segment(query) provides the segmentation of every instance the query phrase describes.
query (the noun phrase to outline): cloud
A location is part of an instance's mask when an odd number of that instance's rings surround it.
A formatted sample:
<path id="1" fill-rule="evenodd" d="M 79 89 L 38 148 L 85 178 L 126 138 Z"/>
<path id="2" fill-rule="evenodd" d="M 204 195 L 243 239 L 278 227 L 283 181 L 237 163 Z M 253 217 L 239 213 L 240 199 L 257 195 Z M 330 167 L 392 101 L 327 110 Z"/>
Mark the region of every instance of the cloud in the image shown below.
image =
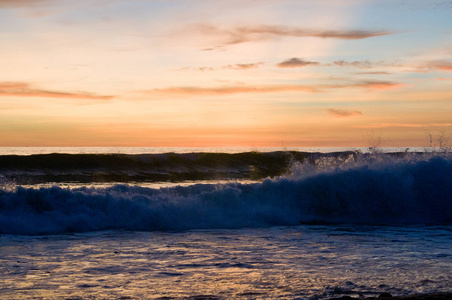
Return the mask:
<path id="1" fill-rule="evenodd" d="M 206 71 L 215 71 L 220 69 L 233 70 L 246 70 L 250 69 L 257 68 L 264 64 L 263 62 L 258 62 L 260 63 L 237 64 L 231 64 L 216 68 L 217 67 L 196 67 L 194 68 L 190 67 L 179 69 L 182 70 L 187 70 Z"/>
<path id="2" fill-rule="evenodd" d="M 395 62 L 381 61 L 372 62 L 369 60 L 352 61 L 340 60 L 335 61 L 331 63 L 324 63 L 313 61 L 307 61 L 300 58 L 295 58 L 295 57 L 286 60 L 276 65 L 281 68 L 301 67 L 316 65 L 321 66 L 332 67 L 336 66 L 341 67 L 349 67 L 360 68 L 364 69 L 385 66 L 383 67 L 388 67 L 403 66 L 400 64 Z M 360 73 L 363 74 L 391 74 L 386 72 L 368 72 L 366 73 Z"/>
<path id="3" fill-rule="evenodd" d="M 392 34 L 392 32 L 386 31 L 358 30 L 317 30 L 295 27 L 268 25 L 246 26 L 238 26 L 231 28 L 221 28 L 218 26 L 210 24 L 195 24 L 189 27 L 190 31 L 194 30 L 202 34 L 218 38 L 221 42 L 215 47 L 209 47 L 202 50 L 213 50 L 227 46 L 253 41 L 269 40 L 278 37 L 306 37 L 329 38 L 351 40 L 356 40 Z"/>
<path id="4" fill-rule="evenodd" d="M 440 70 L 448 71 L 452 71 L 452 62 L 447 61 L 443 60 L 439 60 L 435 61 L 431 61 L 425 64 L 424 68 Z"/>
<path id="5" fill-rule="evenodd" d="M 329 64 L 324 64 L 324 66 L 354 67 L 358 68 L 362 68 L 387 67 L 395 67 L 408 68 L 413 69 L 418 72 L 427 72 L 433 70 L 452 71 L 452 62 L 445 60 L 441 60 L 429 61 L 418 64 L 411 63 L 407 63 L 392 61 L 375 61 L 373 62 L 368 60 L 356 61 L 351 61 L 339 60 L 333 62 Z M 363 72 L 362 74 L 391 74 L 386 72 Z"/>
<path id="6" fill-rule="evenodd" d="M 108 100 L 114 97 L 113 96 L 97 95 L 84 92 L 79 92 L 75 93 L 67 92 L 52 91 L 33 88 L 27 83 L 19 82 L 0 82 L 0 96 L 28 97 L 34 97 L 57 98 L 61 98 L 84 99 L 93 99 Z"/>
<path id="7" fill-rule="evenodd" d="M 345 84 L 329 85 L 322 86 L 325 88 L 335 89 L 336 88 L 350 88 L 359 87 L 369 89 L 380 90 L 384 90 L 393 88 L 397 88 L 403 86 L 403 84 L 395 82 L 390 81 L 368 80 L 366 81 L 354 82 Z"/>
<path id="8" fill-rule="evenodd" d="M 404 123 L 381 123 L 383 124 L 368 125 L 354 126 L 357 128 L 389 128 L 394 127 L 409 128 L 413 128 L 434 127 L 451 127 L 452 123 L 432 123 L 424 124 Z"/>
<path id="9" fill-rule="evenodd" d="M 22 8 L 33 7 L 39 5 L 44 5 L 53 2 L 57 2 L 54 0 L 0 0 L 0 8 Z"/>
<path id="10" fill-rule="evenodd" d="M 404 65 L 399 62 L 395 61 L 387 61 L 383 60 L 377 61 L 364 60 L 354 61 L 338 60 L 328 64 L 326 64 L 326 66 L 330 66 L 349 67 L 362 68 L 387 67 L 404 67 Z"/>
<path id="11" fill-rule="evenodd" d="M 333 62 L 329 64 L 324 64 L 324 66 L 354 67 L 366 69 L 364 68 L 385 67 L 395 67 L 410 68 L 415 70 L 418 72 L 426 72 L 434 70 L 452 71 L 452 62 L 445 60 L 428 61 L 420 64 L 406 63 L 386 61 L 376 61 L 372 62 L 368 60 L 356 61 L 351 61 L 339 60 Z M 365 72 L 359 74 L 391 74 L 384 72 Z"/>
<path id="12" fill-rule="evenodd" d="M 312 65 L 317 65 L 320 63 L 312 61 L 308 61 L 298 58 L 292 58 L 287 60 L 286 60 L 276 65 L 281 68 L 291 68 L 302 67 Z"/>
<path id="13" fill-rule="evenodd" d="M 344 117 L 357 116 L 361 116 L 363 115 L 361 111 L 351 110 L 332 109 L 327 109 L 327 112 L 337 117 Z"/>
<path id="14" fill-rule="evenodd" d="M 402 86 L 402 84 L 386 81 L 363 81 L 359 82 L 353 82 L 346 84 L 309 86 L 303 85 L 267 85 L 261 86 L 239 85 L 235 85 L 211 87 L 184 86 L 180 87 L 156 88 L 158 89 L 144 90 L 138 92 L 150 95 L 182 95 L 186 96 L 195 95 L 226 95 L 244 93 L 265 93 L 288 92 L 307 92 L 312 93 L 319 92 L 323 90 L 345 88 L 354 88 L 358 87 L 374 90 L 382 90 Z"/>
<path id="15" fill-rule="evenodd" d="M 270 86 L 231 86 L 209 87 L 195 87 L 191 86 L 183 87 L 173 87 L 158 89 L 146 90 L 141 92 L 148 94 L 152 94 L 185 95 L 225 95 L 243 93 L 263 93 L 286 92 L 315 92 L 318 90 L 316 88 L 308 86 L 296 85 L 274 85 Z"/>
<path id="16" fill-rule="evenodd" d="M 216 69 L 212 67 L 198 67 L 200 68 L 196 68 L 196 70 L 201 71 L 213 71 Z"/>
<path id="17" fill-rule="evenodd" d="M 359 72 L 355 74 L 366 75 L 389 75 L 393 74 L 393 73 L 382 71 L 377 71 L 373 72 Z"/>
<path id="18" fill-rule="evenodd" d="M 349 66 L 353 67 L 364 68 L 369 68 L 373 66 L 371 62 L 369 60 L 359 61 L 350 61 L 338 60 L 340 61 L 335 61 L 334 60 L 333 65 L 344 67 L 349 67 Z"/>
<path id="19" fill-rule="evenodd" d="M 245 70 L 258 68 L 263 65 L 264 65 L 264 62 L 258 62 L 258 63 L 238 64 L 231 64 L 218 67 L 185 67 L 175 70 L 178 71 L 185 71 L 189 70 L 200 71 L 207 71 L 228 70 Z"/>
<path id="20" fill-rule="evenodd" d="M 222 67 L 224 69 L 242 70 L 257 68 L 264 64 L 263 62 L 259 62 L 259 63 L 240 64 L 231 65 L 227 65 Z"/>

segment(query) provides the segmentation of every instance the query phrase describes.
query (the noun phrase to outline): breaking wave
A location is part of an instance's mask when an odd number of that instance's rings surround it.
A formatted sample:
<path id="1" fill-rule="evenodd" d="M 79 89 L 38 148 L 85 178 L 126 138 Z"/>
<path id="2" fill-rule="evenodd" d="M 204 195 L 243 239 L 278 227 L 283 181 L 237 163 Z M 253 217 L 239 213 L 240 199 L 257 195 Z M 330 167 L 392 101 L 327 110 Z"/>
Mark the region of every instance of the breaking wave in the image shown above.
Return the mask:
<path id="1" fill-rule="evenodd" d="M 73 189 L 56 187 L 46 188 L 30 188 L 18 187 L 0 190 L 0 233 L 33 235 L 104 230 L 141 230 L 145 231 L 251 227 L 286 226 L 312 223 L 317 224 L 452 224 L 452 158 L 436 156 L 430 158 L 410 160 L 403 159 L 399 160 L 387 159 L 369 164 L 352 164 L 307 172 L 298 172 L 307 166 L 295 163 L 293 175 L 264 180 L 260 183 L 248 184 L 233 183 L 220 185 L 210 184 L 198 184 L 190 186 L 155 189 L 136 186 L 118 185 L 106 188 L 85 187 Z"/>

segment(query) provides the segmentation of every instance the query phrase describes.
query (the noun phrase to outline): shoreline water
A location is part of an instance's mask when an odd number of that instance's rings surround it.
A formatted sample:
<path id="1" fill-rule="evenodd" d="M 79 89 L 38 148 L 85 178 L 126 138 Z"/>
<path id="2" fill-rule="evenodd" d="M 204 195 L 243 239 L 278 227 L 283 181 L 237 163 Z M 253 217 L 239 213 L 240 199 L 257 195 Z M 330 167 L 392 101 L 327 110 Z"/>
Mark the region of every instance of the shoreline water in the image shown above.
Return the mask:
<path id="1" fill-rule="evenodd" d="M 345 296 L 333 298 L 328 299 L 331 300 L 353 300 L 357 299 L 364 300 L 452 300 L 452 292 L 445 292 L 443 293 L 433 293 L 421 294 L 417 294 L 398 296 L 393 296 L 388 293 L 383 293 L 376 297 L 366 297 L 362 298 L 362 297 L 357 298 L 349 296 Z"/>
<path id="2" fill-rule="evenodd" d="M 452 278 L 450 266 L 451 249 L 450 226 L 434 227 L 330 226 L 303 225 L 299 226 L 260 228 L 194 230 L 165 232 L 112 231 L 36 236 L 12 236 L 0 235 L 0 294 L 3 299 L 237 299 L 287 299 L 320 300 L 344 297 L 377 297 L 385 292 L 396 296 L 420 294 L 450 293 L 449 283 Z"/>

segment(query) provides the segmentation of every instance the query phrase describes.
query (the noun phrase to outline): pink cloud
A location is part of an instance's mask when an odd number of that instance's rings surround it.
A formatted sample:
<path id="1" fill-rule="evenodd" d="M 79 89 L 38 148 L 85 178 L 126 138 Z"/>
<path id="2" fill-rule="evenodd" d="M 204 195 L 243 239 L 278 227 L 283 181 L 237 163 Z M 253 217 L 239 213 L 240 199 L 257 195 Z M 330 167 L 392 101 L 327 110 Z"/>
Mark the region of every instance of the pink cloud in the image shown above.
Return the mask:
<path id="1" fill-rule="evenodd" d="M 346 117 L 357 116 L 361 116 L 363 115 L 361 111 L 353 110 L 334 109 L 327 109 L 327 112 L 337 117 Z"/>
<path id="2" fill-rule="evenodd" d="M 403 84 L 395 82 L 390 81 L 369 80 L 365 81 L 355 82 L 345 83 L 347 84 L 327 85 L 323 87 L 332 89 L 339 88 L 350 88 L 359 87 L 367 89 L 376 90 L 384 90 L 396 88 L 403 86 Z"/>
<path id="3" fill-rule="evenodd" d="M 298 58 L 292 58 L 287 60 L 286 60 L 276 65 L 281 68 L 292 68 L 308 66 L 313 65 L 317 65 L 320 63 L 312 61 L 308 61 Z"/>
<path id="4" fill-rule="evenodd" d="M 168 94 L 191 95 L 224 95 L 242 93 L 263 93 L 286 92 L 314 92 L 317 90 L 313 87 L 294 85 L 276 85 L 272 86 L 232 86 L 210 87 L 195 87 L 191 86 L 183 87 L 173 87 L 140 91 L 149 94 Z"/>
<path id="5" fill-rule="evenodd" d="M 448 71 L 452 71 L 452 62 L 441 60 L 437 60 L 439 61 L 431 61 L 426 64 L 426 67 L 430 69 L 434 69 Z"/>
<path id="6" fill-rule="evenodd" d="M 224 28 L 211 24 L 195 24 L 191 26 L 190 30 L 194 30 L 202 34 L 218 38 L 221 42 L 214 47 L 206 48 L 202 50 L 212 50 L 221 49 L 225 46 L 239 44 L 254 41 L 268 40 L 278 37 L 306 37 L 329 38 L 351 40 L 356 40 L 369 38 L 393 34 L 393 32 L 387 31 L 357 30 L 328 30 L 310 29 L 295 27 L 271 25 L 238 26 L 230 28 Z"/>
<path id="7" fill-rule="evenodd" d="M 52 91 L 48 90 L 38 89 L 31 87 L 30 84 L 21 82 L 0 82 L 0 96 L 28 97 L 35 97 L 58 98 L 64 98 L 87 99 L 95 99 L 108 100 L 114 97 L 112 96 L 99 95 L 83 92 L 76 92 L 78 93 L 68 92 Z"/>

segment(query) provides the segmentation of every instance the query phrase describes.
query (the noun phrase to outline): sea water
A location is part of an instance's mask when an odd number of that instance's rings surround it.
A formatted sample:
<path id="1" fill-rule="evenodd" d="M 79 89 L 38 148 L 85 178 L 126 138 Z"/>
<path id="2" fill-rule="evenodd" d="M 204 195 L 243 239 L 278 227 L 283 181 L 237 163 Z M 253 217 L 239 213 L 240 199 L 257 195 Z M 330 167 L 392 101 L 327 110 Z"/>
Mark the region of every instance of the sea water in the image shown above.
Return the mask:
<path id="1" fill-rule="evenodd" d="M 344 296 L 376 296 L 383 291 L 394 295 L 452 291 L 452 160 L 448 152 L 388 150 L 383 153 L 367 153 L 358 149 L 333 149 L 329 151 L 307 151 L 303 149 L 272 149 L 268 152 L 216 151 L 165 151 L 138 149 L 96 149 L 65 149 L 3 149 L 0 167 L 2 179 L 0 195 L 0 295 L 2 299 L 319 299 Z"/>

